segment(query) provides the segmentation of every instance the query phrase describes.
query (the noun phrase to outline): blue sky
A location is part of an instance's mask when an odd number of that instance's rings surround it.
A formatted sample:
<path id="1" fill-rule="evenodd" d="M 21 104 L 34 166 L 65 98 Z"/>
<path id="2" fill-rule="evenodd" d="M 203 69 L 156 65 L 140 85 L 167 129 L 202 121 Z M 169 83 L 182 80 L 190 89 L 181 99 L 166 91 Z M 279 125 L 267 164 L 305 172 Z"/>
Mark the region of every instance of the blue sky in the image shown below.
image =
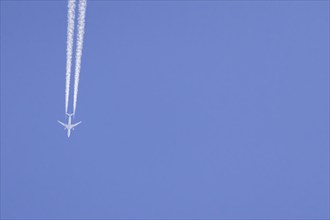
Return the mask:
<path id="1" fill-rule="evenodd" d="M 1 1 L 1 218 L 235 218 L 310 218 L 329 218 L 329 1 L 323 1 L 108 1 L 88 1 L 85 36 L 79 92 L 75 121 L 84 121 L 73 132 L 69 140 L 57 120 L 65 120 L 64 110 L 67 10 L 67 1 Z"/>

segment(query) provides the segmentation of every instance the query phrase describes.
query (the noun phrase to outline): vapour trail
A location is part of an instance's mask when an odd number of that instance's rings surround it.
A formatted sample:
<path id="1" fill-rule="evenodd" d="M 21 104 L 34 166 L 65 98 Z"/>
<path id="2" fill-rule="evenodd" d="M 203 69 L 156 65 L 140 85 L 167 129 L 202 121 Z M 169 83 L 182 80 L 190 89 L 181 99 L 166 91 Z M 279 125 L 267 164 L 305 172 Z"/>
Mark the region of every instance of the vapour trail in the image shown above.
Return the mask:
<path id="1" fill-rule="evenodd" d="M 71 66 L 72 68 L 72 58 L 73 42 L 74 30 L 75 24 L 74 26 L 75 16 L 75 0 L 68 0 L 68 13 L 67 20 L 68 18 L 67 35 L 67 48 L 66 53 L 67 57 L 66 62 L 66 76 L 65 95 L 65 113 L 69 112 L 68 111 L 69 96 L 70 88 Z"/>
<path id="2" fill-rule="evenodd" d="M 74 91 L 73 110 L 73 114 L 75 114 L 77 103 L 79 80 L 81 65 L 81 61 L 83 45 L 83 41 L 85 24 L 85 16 L 87 3 L 86 0 L 80 0 L 79 3 L 79 10 L 78 23 L 78 27 L 76 50 L 75 74 Z"/>

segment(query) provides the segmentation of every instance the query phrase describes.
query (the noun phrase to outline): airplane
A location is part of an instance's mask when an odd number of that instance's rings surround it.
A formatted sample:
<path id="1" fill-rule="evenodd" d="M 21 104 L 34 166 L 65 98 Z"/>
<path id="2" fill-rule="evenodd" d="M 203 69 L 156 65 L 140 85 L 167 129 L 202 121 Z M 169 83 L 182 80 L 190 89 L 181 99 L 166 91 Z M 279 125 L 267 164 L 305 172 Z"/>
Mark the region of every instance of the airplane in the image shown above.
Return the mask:
<path id="1" fill-rule="evenodd" d="M 73 116 L 73 112 L 72 114 L 66 113 L 69 117 L 68 120 L 68 124 L 63 123 L 60 121 L 58 121 L 58 122 L 65 127 L 63 128 L 68 130 L 67 135 L 69 139 L 71 133 L 71 129 L 74 130 L 74 127 L 80 124 L 81 122 L 81 121 L 75 124 L 71 124 L 71 117 Z"/>

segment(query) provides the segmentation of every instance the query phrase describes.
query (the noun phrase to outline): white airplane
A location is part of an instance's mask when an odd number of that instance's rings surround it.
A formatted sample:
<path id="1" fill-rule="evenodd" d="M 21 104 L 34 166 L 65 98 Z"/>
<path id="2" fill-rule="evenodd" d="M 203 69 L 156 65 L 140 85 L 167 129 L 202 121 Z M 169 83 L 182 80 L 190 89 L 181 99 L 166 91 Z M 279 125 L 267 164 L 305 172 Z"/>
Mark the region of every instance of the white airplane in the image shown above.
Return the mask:
<path id="1" fill-rule="evenodd" d="M 81 123 L 81 121 L 75 124 L 71 124 L 71 118 L 73 114 L 72 112 L 72 114 L 66 113 L 69 117 L 68 120 L 68 124 L 63 123 L 60 121 L 58 121 L 58 122 L 65 127 L 63 128 L 68 130 L 67 134 L 68 136 L 69 137 L 70 137 L 71 131 L 71 129 L 74 130 L 74 127 Z"/>

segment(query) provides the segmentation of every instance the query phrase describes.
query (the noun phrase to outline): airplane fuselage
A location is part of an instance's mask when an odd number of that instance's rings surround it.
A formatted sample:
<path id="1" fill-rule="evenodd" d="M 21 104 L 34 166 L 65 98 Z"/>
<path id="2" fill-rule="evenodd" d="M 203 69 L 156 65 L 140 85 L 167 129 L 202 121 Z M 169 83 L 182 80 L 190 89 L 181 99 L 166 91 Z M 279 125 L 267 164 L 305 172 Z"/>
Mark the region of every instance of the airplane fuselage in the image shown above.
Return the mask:
<path id="1" fill-rule="evenodd" d="M 68 136 L 69 137 L 70 137 L 71 131 L 71 116 L 69 116 L 68 121 L 68 130 L 67 128 L 68 132 L 67 134 Z"/>

